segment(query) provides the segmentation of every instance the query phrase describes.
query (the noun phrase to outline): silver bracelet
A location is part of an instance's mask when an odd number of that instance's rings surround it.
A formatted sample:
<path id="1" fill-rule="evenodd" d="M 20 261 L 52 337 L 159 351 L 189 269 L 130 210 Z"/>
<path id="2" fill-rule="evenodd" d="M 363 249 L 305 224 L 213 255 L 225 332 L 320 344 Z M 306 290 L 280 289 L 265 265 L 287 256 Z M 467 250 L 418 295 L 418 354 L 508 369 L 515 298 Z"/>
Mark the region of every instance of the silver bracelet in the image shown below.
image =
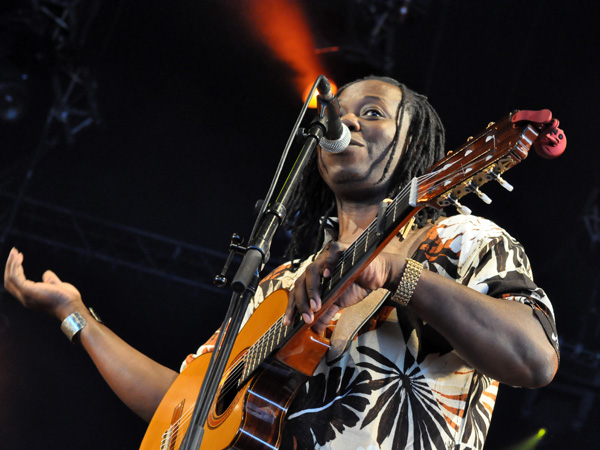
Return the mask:
<path id="1" fill-rule="evenodd" d="M 86 320 L 83 317 L 79 312 L 73 312 L 66 318 L 62 321 L 61 325 L 61 329 L 72 343 L 76 337 L 87 324 Z"/>

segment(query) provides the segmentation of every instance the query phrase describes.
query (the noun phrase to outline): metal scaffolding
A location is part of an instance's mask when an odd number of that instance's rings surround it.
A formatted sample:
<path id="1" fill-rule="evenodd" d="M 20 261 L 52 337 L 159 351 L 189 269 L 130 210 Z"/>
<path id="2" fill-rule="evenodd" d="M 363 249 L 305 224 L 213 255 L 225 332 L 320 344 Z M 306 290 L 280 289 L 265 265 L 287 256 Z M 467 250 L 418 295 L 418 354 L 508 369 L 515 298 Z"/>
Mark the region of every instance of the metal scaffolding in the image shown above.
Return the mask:
<path id="1" fill-rule="evenodd" d="M 10 221 L 7 213 L 16 200 L 16 195 L 0 191 L 0 211 L 4 211 L 5 215 L 0 215 L 0 231 L 12 242 L 24 239 L 81 255 L 87 258 L 100 260 L 112 265 L 124 267 L 146 274 L 190 287 L 224 295 L 228 294 L 228 289 L 219 289 L 211 282 L 225 261 L 227 254 L 146 231 L 91 217 L 63 208 L 27 198 L 21 199 L 19 213 L 7 229 Z"/>
<path id="2" fill-rule="evenodd" d="M 318 54 L 336 53 L 353 62 L 365 63 L 374 68 L 376 72 L 386 75 L 393 75 L 395 67 L 398 33 L 410 17 L 419 18 L 428 15 L 430 7 L 430 0 L 352 0 L 346 1 L 331 0 L 324 2 L 319 2 L 318 7 L 310 2 L 305 2 L 305 8 L 309 9 L 315 7 L 319 11 L 328 6 L 334 11 L 339 23 L 334 32 L 329 33 L 331 26 L 327 23 L 318 24 L 319 14 L 309 14 L 311 18 L 320 42 L 320 48 L 316 50 Z"/>
<path id="3" fill-rule="evenodd" d="M 91 69 L 76 56 L 85 43 L 88 31 L 101 2 L 97 0 L 33 0 L 0 15 L 0 22 L 8 33 L 31 36 L 43 51 L 44 61 L 50 61 L 44 74 L 48 78 L 52 99 L 38 143 L 30 158 L 19 169 L 5 168 L 11 175 L 0 185 L 0 252 L 8 242 L 27 240 L 103 261 L 114 266 L 120 266 L 186 286 L 227 296 L 229 290 L 216 288 L 211 282 L 226 258 L 226 254 L 138 229 L 94 218 L 57 206 L 35 200 L 26 196 L 37 165 L 48 152 L 61 143 L 71 145 L 80 131 L 101 122 L 96 100 L 96 83 Z"/>

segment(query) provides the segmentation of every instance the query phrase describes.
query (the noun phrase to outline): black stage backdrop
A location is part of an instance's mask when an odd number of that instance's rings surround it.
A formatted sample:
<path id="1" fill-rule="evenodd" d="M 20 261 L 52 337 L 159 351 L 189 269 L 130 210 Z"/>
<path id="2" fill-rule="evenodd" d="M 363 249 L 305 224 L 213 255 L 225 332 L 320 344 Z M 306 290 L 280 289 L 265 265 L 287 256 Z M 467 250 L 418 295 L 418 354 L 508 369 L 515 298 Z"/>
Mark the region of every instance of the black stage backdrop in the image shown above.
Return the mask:
<path id="1" fill-rule="evenodd" d="M 53 100 L 48 74 L 57 63 L 37 41 L 10 40 L 12 26 L 3 21 L 2 55 L 19 54 L 19 64 L 29 63 L 30 105 L 25 115 L 18 122 L 0 122 L 0 189 L 3 194 L 3 230 L 7 230 L 1 258 L 15 245 L 24 252 L 26 273 L 37 280 L 48 267 L 80 289 L 87 304 L 96 308 L 107 325 L 136 347 L 173 369 L 211 334 L 225 313 L 228 297 L 119 265 L 120 253 L 108 262 L 93 257 L 94 239 L 88 239 L 88 254 L 54 245 L 56 222 L 30 219 L 24 202 L 10 223 L 15 194 L 24 186 L 26 199 L 99 220 L 177 240 L 214 251 L 225 252 L 231 232 L 250 234 L 254 202 L 263 197 L 301 104 L 288 65 L 257 40 L 230 8 L 239 2 L 146 0 L 129 2 L 83 2 L 80 22 L 90 21 L 81 46 L 68 52 L 75 63 L 88 68 L 97 85 L 95 99 L 101 123 L 82 129 L 69 146 L 59 132 L 56 145 L 42 145 L 44 122 Z M 554 303 L 563 347 L 563 361 L 555 384 L 537 392 L 502 387 L 488 442 L 489 449 L 503 449 L 522 441 L 544 426 L 549 431 L 537 448 L 590 448 L 597 416 L 593 395 L 598 392 L 598 248 L 585 220 L 598 220 L 597 201 L 599 151 L 595 136 L 600 99 L 597 19 L 600 7 L 596 1 L 529 1 L 432 0 L 412 3 L 405 21 L 397 21 L 388 73 L 428 96 L 447 127 L 449 150 L 514 109 L 552 109 L 568 136 L 567 152 L 557 160 L 544 160 L 534 153 L 505 177 L 516 187 L 511 194 L 495 185 L 484 189 L 494 200 L 490 207 L 473 198 L 465 201 L 478 215 L 486 216 L 509 230 L 527 248 L 538 284 L 546 289 Z M 134 449 L 138 446 L 146 426 L 114 397 L 81 349 L 68 343 L 55 320 L 25 310 L 5 292 L 0 299 L 0 446 L 4 449 Z M 350 6 L 369 2 L 302 1 L 318 47 L 335 46 L 351 34 Z M 339 83 L 387 69 L 378 62 L 368 61 L 359 52 L 341 51 L 321 54 L 322 67 Z M 375 25 L 362 23 L 354 31 L 354 50 L 366 45 Z M 27 7 L 17 2 L 7 2 L 5 15 Z M 218 272 L 220 259 L 207 263 L 211 272 Z M 36 217 L 56 217 L 39 206 Z M 386 2 L 370 2 L 376 8 Z"/>

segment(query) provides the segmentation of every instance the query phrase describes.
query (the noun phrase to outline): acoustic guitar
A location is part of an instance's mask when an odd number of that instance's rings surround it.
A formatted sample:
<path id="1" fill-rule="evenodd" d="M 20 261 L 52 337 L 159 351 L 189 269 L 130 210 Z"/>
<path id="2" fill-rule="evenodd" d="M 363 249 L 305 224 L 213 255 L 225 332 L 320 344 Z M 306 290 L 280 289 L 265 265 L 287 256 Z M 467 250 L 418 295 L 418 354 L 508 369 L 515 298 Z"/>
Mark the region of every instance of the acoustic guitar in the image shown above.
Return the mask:
<path id="1" fill-rule="evenodd" d="M 298 316 L 290 326 L 283 326 L 283 316 L 288 302 L 287 291 L 279 289 L 265 299 L 238 334 L 206 423 L 201 450 L 240 449 L 278 449 L 287 411 L 297 391 L 313 373 L 328 348 L 329 340 L 316 334 Z M 379 212 L 378 216 L 353 244 L 345 250 L 331 275 L 322 286 L 323 312 L 416 213 L 425 206 L 442 207 L 454 205 L 463 213 L 470 212 L 457 202 L 463 196 L 473 192 L 483 196 L 478 187 L 494 179 L 509 188 L 500 175 L 526 158 L 531 147 L 540 132 L 553 119 L 550 110 L 513 112 L 497 123 L 490 123 L 484 131 L 431 167 L 425 175 L 414 179 L 395 199 Z M 177 450 L 183 441 L 211 355 L 205 354 L 192 361 L 176 379 L 156 411 L 141 445 L 141 450 Z"/>

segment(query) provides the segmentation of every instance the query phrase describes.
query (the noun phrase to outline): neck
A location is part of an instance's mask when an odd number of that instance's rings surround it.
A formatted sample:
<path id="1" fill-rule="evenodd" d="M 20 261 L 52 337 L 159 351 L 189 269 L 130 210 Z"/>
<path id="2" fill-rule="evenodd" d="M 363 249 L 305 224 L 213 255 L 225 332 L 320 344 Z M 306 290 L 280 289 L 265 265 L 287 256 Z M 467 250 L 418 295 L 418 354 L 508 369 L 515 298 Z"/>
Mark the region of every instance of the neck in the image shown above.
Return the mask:
<path id="1" fill-rule="evenodd" d="M 379 207 L 379 202 L 372 201 L 367 203 L 357 202 L 350 202 L 337 199 L 337 211 L 339 223 L 339 232 L 338 241 L 349 244 L 353 242 L 367 227 L 376 217 Z"/>

